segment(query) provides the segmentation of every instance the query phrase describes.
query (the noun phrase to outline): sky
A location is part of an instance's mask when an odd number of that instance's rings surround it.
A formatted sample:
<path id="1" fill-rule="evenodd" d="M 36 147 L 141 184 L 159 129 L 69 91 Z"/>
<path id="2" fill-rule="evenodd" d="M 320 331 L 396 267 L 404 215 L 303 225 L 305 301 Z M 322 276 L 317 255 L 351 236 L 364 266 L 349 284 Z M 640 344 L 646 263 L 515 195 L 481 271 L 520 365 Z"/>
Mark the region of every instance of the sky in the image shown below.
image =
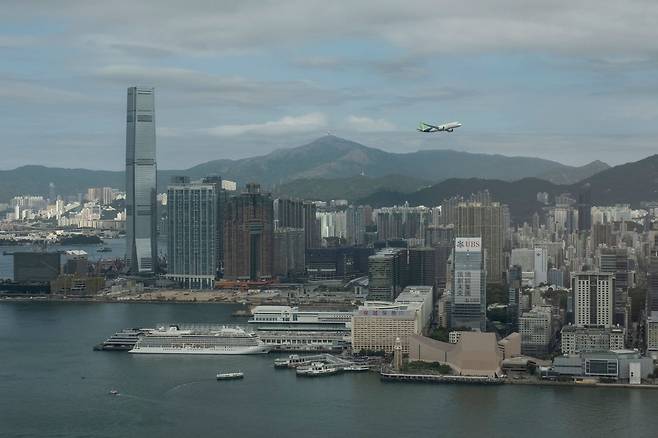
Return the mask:
<path id="1" fill-rule="evenodd" d="M 402 153 L 425 149 L 449 149 L 473 152 L 542 157 L 578 166 L 597 159 L 615 165 L 655 154 L 658 144 L 658 3 L 654 0 L 580 0 L 541 2 L 522 0 L 404 0 L 357 0 L 329 2 L 325 0 L 91 1 L 41 1 L 3 0 L 0 16 L 0 170 L 28 164 L 119 170 L 124 164 L 126 88 L 134 85 L 156 87 L 157 163 L 161 169 L 183 169 L 212 159 L 249 157 L 307 143 L 327 132 L 387 151 Z M 464 126 L 450 134 L 427 135 L 414 131 L 421 120 L 432 123 L 459 121 Z"/>

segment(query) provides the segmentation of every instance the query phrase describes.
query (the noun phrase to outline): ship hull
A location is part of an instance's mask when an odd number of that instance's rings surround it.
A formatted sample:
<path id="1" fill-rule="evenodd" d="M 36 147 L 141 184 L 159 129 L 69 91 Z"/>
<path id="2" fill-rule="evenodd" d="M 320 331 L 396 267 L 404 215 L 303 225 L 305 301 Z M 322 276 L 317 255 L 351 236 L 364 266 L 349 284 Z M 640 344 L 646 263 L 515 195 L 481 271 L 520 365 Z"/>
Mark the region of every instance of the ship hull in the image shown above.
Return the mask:
<path id="1" fill-rule="evenodd" d="M 129 353 L 136 354 L 161 354 L 206 355 L 241 355 L 264 354 L 269 353 L 270 349 L 268 346 L 262 345 L 257 346 L 218 346 L 214 348 L 195 348 L 157 347 L 145 347 L 135 348 L 129 351 Z"/>

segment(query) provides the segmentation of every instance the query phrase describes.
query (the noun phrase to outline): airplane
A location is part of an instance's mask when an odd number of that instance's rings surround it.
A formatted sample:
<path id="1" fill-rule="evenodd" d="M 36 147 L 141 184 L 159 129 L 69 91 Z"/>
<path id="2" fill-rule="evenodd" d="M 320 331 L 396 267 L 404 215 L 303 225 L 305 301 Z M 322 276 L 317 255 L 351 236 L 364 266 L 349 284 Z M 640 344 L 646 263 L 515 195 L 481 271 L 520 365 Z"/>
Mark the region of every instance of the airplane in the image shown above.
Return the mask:
<path id="1" fill-rule="evenodd" d="M 451 122 L 441 125 L 436 126 L 428 124 L 422 121 L 417 129 L 420 132 L 428 133 L 445 131 L 447 132 L 451 132 L 455 129 L 462 126 L 462 124 L 458 122 Z"/>

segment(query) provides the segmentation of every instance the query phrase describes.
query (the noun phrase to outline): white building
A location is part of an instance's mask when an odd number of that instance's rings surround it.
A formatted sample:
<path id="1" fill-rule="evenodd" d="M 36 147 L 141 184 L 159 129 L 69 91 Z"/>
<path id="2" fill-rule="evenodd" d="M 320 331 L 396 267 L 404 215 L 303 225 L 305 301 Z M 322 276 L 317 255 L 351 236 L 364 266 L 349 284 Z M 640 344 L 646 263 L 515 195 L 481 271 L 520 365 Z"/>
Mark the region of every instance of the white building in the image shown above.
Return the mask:
<path id="1" fill-rule="evenodd" d="M 600 325 L 611 328 L 613 321 L 615 278 L 613 273 L 589 272 L 577 272 L 572 274 L 572 289 L 574 312 L 574 323 L 579 326 L 590 325 Z"/>
<path id="2" fill-rule="evenodd" d="M 365 351 L 379 351 L 392 352 L 397 337 L 401 339 L 403 353 L 409 353 L 409 336 L 422 334 L 422 307 L 420 303 L 403 304 L 384 302 L 365 302 L 356 312 L 352 319 L 352 348 L 354 352 Z"/>
<path id="3" fill-rule="evenodd" d="M 434 290 L 432 286 L 407 286 L 398 296 L 395 300 L 395 303 L 400 304 L 412 304 L 417 303 L 421 305 L 421 315 L 422 327 L 423 329 L 429 326 L 433 311 L 433 296 Z"/>
<path id="4" fill-rule="evenodd" d="M 570 325 L 563 327 L 561 333 L 561 350 L 563 354 L 574 354 L 592 352 L 597 352 L 615 350 L 624 350 L 624 344 L 625 330 L 621 327 L 587 326 L 579 326 Z"/>

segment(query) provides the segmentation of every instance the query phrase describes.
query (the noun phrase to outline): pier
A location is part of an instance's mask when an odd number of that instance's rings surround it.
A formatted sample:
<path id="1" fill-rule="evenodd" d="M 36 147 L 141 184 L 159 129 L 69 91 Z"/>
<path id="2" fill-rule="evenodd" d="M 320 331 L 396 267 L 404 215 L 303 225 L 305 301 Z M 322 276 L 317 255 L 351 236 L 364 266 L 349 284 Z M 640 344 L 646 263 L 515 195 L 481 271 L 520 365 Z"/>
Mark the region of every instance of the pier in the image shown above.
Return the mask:
<path id="1" fill-rule="evenodd" d="M 453 384 L 469 384 L 492 385 L 502 384 L 504 379 L 481 376 L 466 376 L 444 375 L 403 374 L 399 373 L 389 373 L 381 371 L 380 374 L 381 381 L 386 382 L 417 382 L 430 383 Z"/>

